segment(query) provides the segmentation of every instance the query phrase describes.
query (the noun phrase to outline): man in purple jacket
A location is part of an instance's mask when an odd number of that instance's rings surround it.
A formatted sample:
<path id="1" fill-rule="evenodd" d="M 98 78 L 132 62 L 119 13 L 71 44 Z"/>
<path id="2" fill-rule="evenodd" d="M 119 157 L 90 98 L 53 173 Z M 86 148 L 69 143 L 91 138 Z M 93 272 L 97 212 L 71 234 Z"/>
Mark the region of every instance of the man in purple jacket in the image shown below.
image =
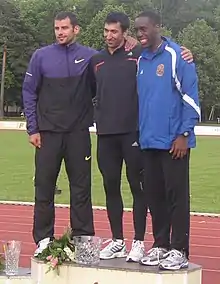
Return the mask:
<path id="1" fill-rule="evenodd" d="M 42 252 L 53 238 L 54 234 L 55 211 L 54 206 L 54 196 L 57 178 L 60 170 L 62 160 L 64 160 L 70 186 L 70 218 L 73 235 L 94 235 L 93 217 L 91 199 L 91 143 L 89 129 L 93 124 L 93 110 L 90 72 L 88 67 L 91 58 L 97 51 L 79 44 L 75 41 L 80 29 L 75 15 L 70 12 L 60 12 L 55 19 L 54 26 L 57 43 L 39 49 L 33 54 L 26 73 L 23 86 L 23 100 L 29 138 L 30 143 L 36 147 L 35 162 L 35 201 L 33 235 L 35 241 L 38 246 L 35 256 Z M 130 39 L 126 48 L 131 48 L 138 42 Z"/>
<path id="2" fill-rule="evenodd" d="M 30 143 L 36 147 L 35 162 L 35 201 L 33 235 L 35 241 L 38 246 L 34 256 L 38 256 L 53 238 L 54 234 L 54 223 L 55 219 L 54 200 L 54 193 L 57 177 L 59 173 L 62 160 L 64 160 L 70 186 L 70 216 L 73 235 L 94 235 L 93 217 L 91 199 L 91 145 L 89 128 L 93 123 L 93 116 L 92 93 L 90 93 L 88 74 L 88 63 L 96 51 L 90 48 L 81 45 L 75 42 L 76 35 L 79 33 L 79 27 L 75 15 L 69 12 L 60 12 L 55 19 L 55 32 L 57 43 L 42 48 L 35 51 L 29 64 L 25 77 L 23 87 L 23 98 L 25 113 L 27 120 L 27 129 Z"/>

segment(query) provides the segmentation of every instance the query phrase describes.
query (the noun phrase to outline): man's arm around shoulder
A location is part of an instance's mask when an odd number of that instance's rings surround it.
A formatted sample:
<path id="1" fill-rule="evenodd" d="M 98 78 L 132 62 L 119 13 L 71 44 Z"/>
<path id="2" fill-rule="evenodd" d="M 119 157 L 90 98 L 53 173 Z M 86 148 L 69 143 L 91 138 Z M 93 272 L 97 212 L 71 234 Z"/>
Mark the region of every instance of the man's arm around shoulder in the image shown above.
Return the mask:
<path id="1" fill-rule="evenodd" d="M 88 65 L 88 78 L 89 88 L 91 92 L 93 103 L 94 104 L 95 104 L 96 88 L 96 83 L 95 66 L 95 56 L 93 56 L 90 61 Z"/>

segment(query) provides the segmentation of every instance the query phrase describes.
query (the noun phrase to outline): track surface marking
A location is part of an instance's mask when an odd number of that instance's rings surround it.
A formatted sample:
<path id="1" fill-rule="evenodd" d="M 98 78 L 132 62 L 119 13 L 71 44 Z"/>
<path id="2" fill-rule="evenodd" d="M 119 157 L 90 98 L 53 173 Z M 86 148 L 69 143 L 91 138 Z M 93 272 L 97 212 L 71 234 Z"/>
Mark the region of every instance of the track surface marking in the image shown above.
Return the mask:
<path id="1" fill-rule="evenodd" d="M 212 284 L 220 284 L 220 218 L 216 217 L 200 216 L 191 216 L 191 228 L 190 241 L 191 245 L 190 252 L 190 261 L 200 265 L 203 267 L 203 280 L 202 284 L 210 284 L 210 278 Z M 22 249 L 20 262 L 20 266 L 25 267 L 30 267 L 30 258 L 33 254 L 35 247 L 32 237 L 33 206 L 12 205 L 0 204 L 0 240 L 3 241 L 14 239 L 22 241 Z M 105 210 L 94 210 L 94 215 L 96 234 L 97 235 L 105 239 L 111 238 L 110 230 Z M 56 208 L 56 219 L 55 232 L 56 236 L 61 235 L 69 224 L 69 208 Z M 128 245 L 128 249 L 130 249 L 134 233 L 132 221 L 132 212 L 124 212 L 124 236 Z M 145 239 L 146 249 L 149 249 L 152 244 L 152 229 L 150 217 L 147 218 L 147 228 L 148 232 Z M 2 254 L 2 244 L 0 247 L 0 251 Z"/>

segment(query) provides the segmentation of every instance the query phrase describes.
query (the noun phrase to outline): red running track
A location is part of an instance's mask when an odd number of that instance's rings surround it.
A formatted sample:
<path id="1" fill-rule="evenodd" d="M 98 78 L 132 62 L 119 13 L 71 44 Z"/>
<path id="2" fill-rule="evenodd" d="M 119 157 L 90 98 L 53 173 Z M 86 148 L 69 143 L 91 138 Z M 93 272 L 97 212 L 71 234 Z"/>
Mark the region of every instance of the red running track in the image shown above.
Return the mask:
<path id="1" fill-rule="evenodd" d="M 212 284 L 220 284 L 220 218 L 215 217 L 193 216 L 191 218 L 191 244 L 190 261 L 200 265 L 203 267 L 203 284 L 210 284 L 210 278 Z M 0 204 L 0 240 L 4 241 L 13 239 L 22 241 L 22 249 L 20 266 L 25 267 L 30 267 L 30 258 L 33 254 L 35 247 L 32 238 L 33 206 L 11 205 L 6 205 Z M 111 238 L 111 235 L 105 210 L 95 210 L 94 214 L 96 233 L 97 235 L 106 239 Z M 62 235 L 69 222 L 69 212 L 68 208 L 56 208 L 56 218 L 55 235 Z M 124 215 L 124 230 L 128 245 L 129 249 L 134 235 L 132 221 L 132 217 L 130 212 L 126 212 Z M 151 222 L 150 218 L 148 218 L 148 232 L 145 239 L 146 249 L 149 249 L 152 243 Z M 2 254 L 2 245 L 0 251 Z"/>

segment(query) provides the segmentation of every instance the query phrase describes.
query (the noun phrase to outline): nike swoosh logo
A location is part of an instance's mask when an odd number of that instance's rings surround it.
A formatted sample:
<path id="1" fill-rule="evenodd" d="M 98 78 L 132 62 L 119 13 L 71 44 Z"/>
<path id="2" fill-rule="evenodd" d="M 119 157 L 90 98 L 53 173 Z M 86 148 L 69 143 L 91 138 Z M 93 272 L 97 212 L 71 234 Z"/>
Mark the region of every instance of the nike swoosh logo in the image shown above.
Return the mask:
<path id="1" fill-rule="evenodd" d="M 82 62 L 86 59 L 78 59 L 80 60 L 75 60 L 75 64 L 77 64 Z"/>
<path id="2" fill-rule="evenodd" d="M 91 159 L 91 156 L 86 156 L 85 159 L 87 161 Z"/>

